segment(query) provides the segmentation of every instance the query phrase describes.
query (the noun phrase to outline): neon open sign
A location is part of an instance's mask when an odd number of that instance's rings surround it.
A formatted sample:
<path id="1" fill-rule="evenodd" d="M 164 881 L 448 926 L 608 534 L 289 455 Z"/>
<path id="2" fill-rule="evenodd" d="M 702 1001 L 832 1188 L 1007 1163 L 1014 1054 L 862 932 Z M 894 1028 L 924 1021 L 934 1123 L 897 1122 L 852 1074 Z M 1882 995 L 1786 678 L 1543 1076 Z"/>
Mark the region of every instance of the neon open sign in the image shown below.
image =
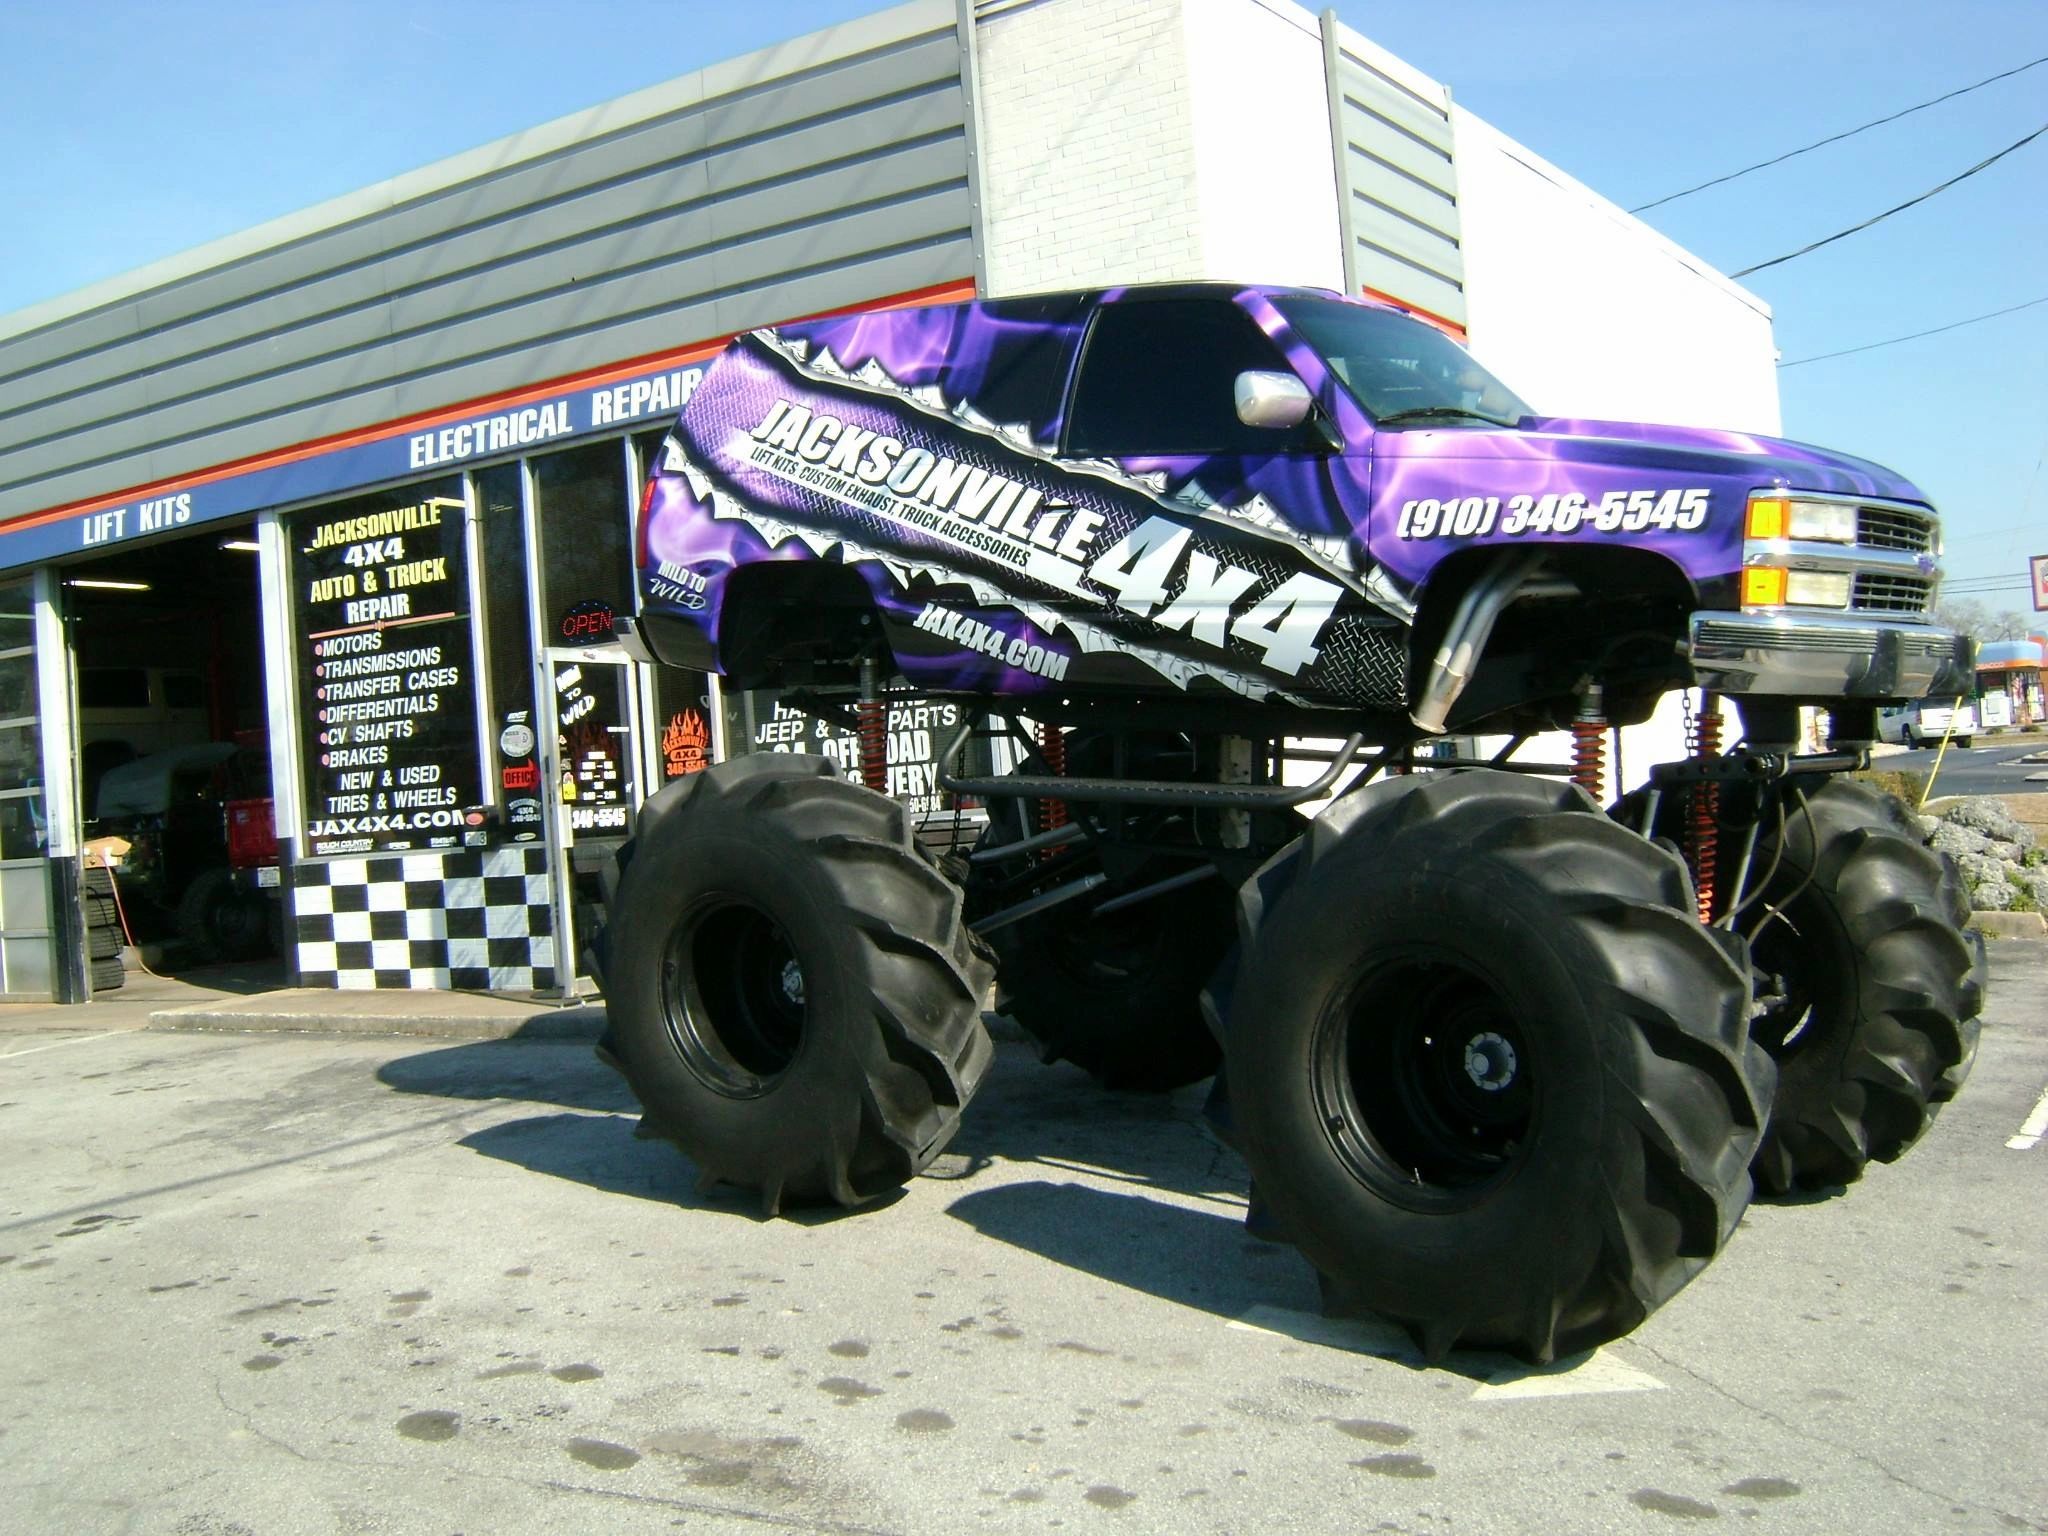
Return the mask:
<path id="1" fill-rule="evenodd" d="M 614 611 L 608 603 L 593 599 L 579 602 L 571 606 L 562 616 L 558 624 L 558 633 L 563 641 L 573 644 L 585 644 L 609 638 L 614 632 Z"/>

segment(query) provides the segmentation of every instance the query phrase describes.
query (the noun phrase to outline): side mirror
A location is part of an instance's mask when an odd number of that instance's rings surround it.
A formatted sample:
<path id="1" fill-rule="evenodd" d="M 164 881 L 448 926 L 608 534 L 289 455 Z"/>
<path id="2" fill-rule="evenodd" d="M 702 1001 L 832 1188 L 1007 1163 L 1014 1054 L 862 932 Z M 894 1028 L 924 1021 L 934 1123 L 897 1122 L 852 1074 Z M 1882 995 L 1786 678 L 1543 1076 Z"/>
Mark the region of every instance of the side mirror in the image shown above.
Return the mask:
<path id="1" fill-rule="evenodd" d="M 1314 406 L 1313 396 L 1305 384 L 1292 373 L 1280 371 L 1246 370 L 1235 377 L 1234 392 L 1236 413 L 1241 423 L 1258 428 L 1290 429 L 1298 426 L 1308 418 Z"/>

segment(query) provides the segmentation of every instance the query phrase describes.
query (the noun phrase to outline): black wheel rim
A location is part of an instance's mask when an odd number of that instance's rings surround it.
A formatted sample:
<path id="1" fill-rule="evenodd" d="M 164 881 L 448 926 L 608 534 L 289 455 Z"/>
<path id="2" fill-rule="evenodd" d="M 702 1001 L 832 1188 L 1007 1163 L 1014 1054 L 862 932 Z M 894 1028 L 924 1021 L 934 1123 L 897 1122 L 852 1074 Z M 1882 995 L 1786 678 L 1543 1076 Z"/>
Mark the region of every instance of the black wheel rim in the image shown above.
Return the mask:
<path id="1" fill-rule="evenodd" d="M 1840 956 L 1829 941 L 1826 926 L 1795 906 L 1792 911 L 1766 917 L 1750 934 L 1752 964 L 1758 978 L 1760 1011 L 1751 1024 L 1751 1035 L 1781 1066 L 1834 1055 L 1841 1049 L 1851 1020 L 1851 1002 Z M 1802 914 L 1808 919 L 1803 928 L 1798 920 Z"/>
<path id="2" fill-rule="evenodd" d="M 1053 966 L 1070 980 L 1084 986 L 1103 989 L 1125 987 L 1155 976 L 1167 938 L 1164 923 L 1170 903 L 1162 898 L 1122 911 L 1105 918 L 1056 908 L 1045 938 L 1045 951 Z"/>
<path id="3" fill-rule="evenodd" d="M 266 926 L 264 917 L 251 902 L 231 892 L 215 903 L 208 913 L 208 928 L 215 946 L 225 952 L 238 953 L 263 942 Z"/>
<path id="4" fill-rule="evenodd" d="M 699 904 L 675 926 L 663 951 L 661 1001 L 669 1036 L 691 1072 L 714 1090 L 733 1098 L 755 1097 L 770 1090 L 797 1060 L 803 1045 L 808 1012 L 804 970 L 784 930 L 769 914 L 741 897 L 721 896 Z"/>
<path id="5" fill-rule="evenodd" d="M 1325 1132 L 1353 1175 L 1385 1198 L 1414 1209 L 1448 1209 L 1468 1205 L 1511 1176 L 1529 1146 L 1539 1098 L 1536 1066 L 1521 1019 L 1495 981 L 1459 959 L 1435 955 L 1381 966 L 1364 975 L 1318 1026 L 1312 1061 L 1314 1103 Z"/>

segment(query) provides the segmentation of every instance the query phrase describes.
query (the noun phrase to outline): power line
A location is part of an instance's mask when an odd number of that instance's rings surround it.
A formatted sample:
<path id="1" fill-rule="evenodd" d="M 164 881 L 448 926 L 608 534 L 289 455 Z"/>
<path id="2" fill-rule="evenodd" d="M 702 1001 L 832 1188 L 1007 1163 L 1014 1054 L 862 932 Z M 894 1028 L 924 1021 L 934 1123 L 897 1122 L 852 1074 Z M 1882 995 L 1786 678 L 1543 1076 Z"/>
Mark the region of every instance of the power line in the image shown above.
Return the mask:
<path id="1" fill-rule="evenodd" d="M 1927 200 L 1985 169 L 2048 131 L 2047 123 L 2021 139 L 1923 193 L 1857 224 L 1786 254 L 1745 268 L 1730 275 L 1736 279 L 1789 261 L 1866 229 L 1896 214 Z"/>
<path id="2" fill-rule="evenodd" d="M 1783 369 L 1881 348 L 1960 328 L 2036 306 L 2048 302 L 2048 294 L 2029 301 L 1926 330 L 1846 349 L 1779 363 L 1778 368 Z"/>
<path id="3" fill-rule="evenodd" d="M 1810 152 L 1982 88 L 2048 62 L 2047 55 L 1975 83 L 1777 156 L 1630 209 L 1630 213 L 1640 213 Z"/>
<path id="4" fill-rule="evenodd" d="M 2008 537 L 2019 532 L 2036 531 L 2037 524 L 2030 522 L 1993 529 L 1967 532 L 1959 535 L 1948 535 L 1946 541 L 1950 545 L 1996 537 Z"/>

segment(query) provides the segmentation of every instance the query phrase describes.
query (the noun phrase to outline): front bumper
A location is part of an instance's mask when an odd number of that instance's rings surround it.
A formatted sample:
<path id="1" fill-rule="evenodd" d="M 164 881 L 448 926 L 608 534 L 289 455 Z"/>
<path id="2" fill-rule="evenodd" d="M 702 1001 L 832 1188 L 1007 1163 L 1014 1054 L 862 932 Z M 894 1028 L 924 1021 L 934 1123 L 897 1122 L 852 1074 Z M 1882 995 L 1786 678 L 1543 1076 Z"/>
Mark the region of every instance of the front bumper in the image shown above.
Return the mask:
<path id="1" fill-rule="evenodd" d="M 1857 618 L 1770 615 L 1713 610 L 1693 613 L 1689 627 L 1689 650 L 1698 685 L 1721 693 L 1821 701 L 1831 699 L 1900 700 L 1973 694 L 1975 641 L 1950 630 L 1915 624 L 1888 624 Z"/>

